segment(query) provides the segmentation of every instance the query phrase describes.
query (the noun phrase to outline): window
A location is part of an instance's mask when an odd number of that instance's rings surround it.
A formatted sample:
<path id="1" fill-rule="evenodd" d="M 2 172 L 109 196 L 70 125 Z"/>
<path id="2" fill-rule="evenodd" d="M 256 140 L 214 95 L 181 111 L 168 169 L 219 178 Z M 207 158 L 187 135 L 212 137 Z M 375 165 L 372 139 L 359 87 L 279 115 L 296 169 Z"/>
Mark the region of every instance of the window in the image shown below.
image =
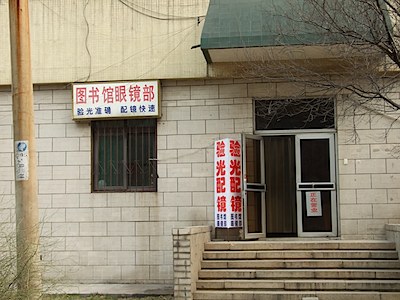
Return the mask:
<path id="1" fill-rule="evenodd" d="M 304 129 L 326 129 L 335 127 L 335 108 L 333 99 L 329 98 L 315 98 L 313 99 L 292 99 L 270 100 L 255 100 L 254 103 L 256 130 L 281 130 Z"/>
<path id="2" fill-rule="evenodd" d="M 156 119 L 137 119 L 133 120 L 103 121 L 92 121 L 93 154 L 92 169 L 93 170 L 92 183 L 93 191 L 156 191 L 157 185 L 156 140 Z"/>

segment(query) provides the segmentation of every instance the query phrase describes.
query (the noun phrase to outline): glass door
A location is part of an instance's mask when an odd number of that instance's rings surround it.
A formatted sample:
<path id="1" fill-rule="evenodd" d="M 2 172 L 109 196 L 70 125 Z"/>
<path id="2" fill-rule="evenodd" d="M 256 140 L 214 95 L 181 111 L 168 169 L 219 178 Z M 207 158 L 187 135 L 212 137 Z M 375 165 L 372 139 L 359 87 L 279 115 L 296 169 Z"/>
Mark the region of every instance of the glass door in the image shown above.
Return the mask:
<path id="1" fill-rule="evenodd" d="M 297 206 L 298 236 L 337 236 L 337 231 L 336 187 L 336 178 L 334 150 L 334 134 L 305 134 L 296 136 L 296 174 Z"/>
<path id="2" fill-rule="evenodd" d="M 243 233 L 245 239 L 260 238 L 265 236 L 265 215 L 265 189 L 266 191 L 265 180 L 264 153 L 264 147 L 263 138 L 259 136 L 247 135 L 242 135 L 243 170 L 243 179 L 242 177 L 243 186 L 242 191 L 243 195 L 244 221 Z"/>

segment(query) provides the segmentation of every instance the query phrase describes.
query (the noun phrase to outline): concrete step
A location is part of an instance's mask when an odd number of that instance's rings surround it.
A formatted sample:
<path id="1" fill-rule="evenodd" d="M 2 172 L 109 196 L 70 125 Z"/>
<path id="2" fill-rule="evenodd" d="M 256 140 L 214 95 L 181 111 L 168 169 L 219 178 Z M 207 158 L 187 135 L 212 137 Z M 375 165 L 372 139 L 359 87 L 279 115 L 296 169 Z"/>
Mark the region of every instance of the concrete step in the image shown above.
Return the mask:
<path id="1" fill-rule="evenodd" d="M 238 300 L 236 299 L 245 300 L 400 300 L 400 292 L 369 292 L 365 291 L 361 292 L 355 291 L 346 291 L 342 292 L 338 291 L 226 291 L 204 290 L 194 292 L 194 300 Z"/>
<path id="2" fill-rule="evenodd" d="M 292 241 L 212 242 L 206 244 L 194 299 L 199 300 L 237 299 L 266 300 L 400 300 L 400 261 L 394 243 L 383 241 L 355 241 L 319 240 L 317 241 Z"/>
<path id="3" fill-rule="evenodd" d="M 218 290 L 300 290 L 333 290 L 337 291 L 342 290 L 347 290 L 351 291 L 355 290 L 362 291 L 396 291 L 400 292 L 400 280 L 342 280 L 308 279 L 286 280 L 273 279 L 267 280 L 259 279 L 255 280 L 231 279 L 223 279 L 219 280 L 199 280 L 197 283 L 197 289 Z"/>
<path id="4" fill-rule="evenodd" d="M 393 269 L 400 268 L 400 264 L 399 260 L 299 260 L 263 260 L 206 260 L 201 262 L 201 268 L 204 269 L 278 269 L 286 268 L 295 269 L 322 269 L 320 268 L 329 269 Z"/>
<path id="5" fill-rule="evenodd" d="M 249 241 L 227 242 L 209 242 L 205 244 L 205 251 L 213 250 L 216 251 L 237 250 L 241 251 L 262 250 L 378 250 L 376 249 L 385 250 L 396 250 L 396 247 L 394 243 L 386 241 L 367 241 L 363 240 L 359 241 L 332 240 L 328 241 L 325 240 L 321 241 Z"/>
<path id="6" fill-rule="evenodd" d="M 208 260 L 221 260 L 228 259 L 233 260 L 256 259 L 398 259 L 398 255 L 397 251 L 391 250 L 317 250 L 301 251 L 297 250 L 279 251 L 274 250 L 266 251 L 254 251 L 205 251 L 203 254 L 203 259 Z"/>
<path id="7" fill-rule="evenodd" d="M 384 269 L 376 270 L 378 269 L 274 269 L 270 270 L 248 269 L 228 269 L 224 270 L 211 269 L 207 270 L 200 270 L 199 275 L 199 279 L 293 279 L 297 278 L 302 279 L 312 278 L 321 279 L 395 279 L 400 279 L 400 270 Z"/>

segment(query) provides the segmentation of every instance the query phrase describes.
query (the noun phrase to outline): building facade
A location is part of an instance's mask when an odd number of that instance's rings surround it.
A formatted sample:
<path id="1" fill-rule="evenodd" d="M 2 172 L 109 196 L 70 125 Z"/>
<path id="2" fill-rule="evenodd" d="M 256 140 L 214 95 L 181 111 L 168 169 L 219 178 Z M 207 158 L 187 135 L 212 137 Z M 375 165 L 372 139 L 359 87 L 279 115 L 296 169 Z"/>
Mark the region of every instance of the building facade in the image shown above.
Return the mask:
<path id="1" fill-rule="evenodd" d="M 336 112 L 329 126 L 306 129 L 290 124 L 282 130 L 268 127 L 258 114 L 257 102 L 299 99 L 303 101 L 327 96 L 307 86 L 294 84 L 281 79 L 267 81 L 259 78 L 247 78 L 230 70 L 228 65 L 215 66 L 208 64 L 198 48 L 190 49 L 200 43 L 200 36 L 209 1 L 140 1 L 127 7 L 118 1 L 105 0 L 85 5 L 83 1 L 31 1 L 35 123 L 38 161 L 38 192 L 41 220 L 41 238 L 44 265 L 52 266 L 44 274 L 49 279 L 59 277 L 68 283 L 173 283 L 173 254 L 172 229 L 193 225 L 214 225 L 214 143 L 226 137 L 240 141 L 246 152 L 247 182 L 265 184 L 266 188 L 246 189 L 247 199 L 243 204 L 246 214 L 245 226 L 234 233 L 236 238 L 259 237 L 325 237 L 347 239 L 385 239 L 384 224 L 400 222 L 400 164 L 396 150 L 400 142 L 400 123 L 394 120 L 399 116 L 395 111 L 382 115 L 360 109 L 351 115 L 343 114 L 347 96 L 339 96 L 332 100 Z M 77 121 L 72 118 L 73 103 L 72 86 L 77 82 L 139 81 L 144 79 L 160 81 L 160 117 L 154 119 Z M 7 4 L 0 0 L 0 21 L 3 29 L 0 60 L 0 171 L 1 221 L 5 228 L 12 229 L 16 221 L 15 216 L 12 110 L 7 32 L 6 28 Z M 126 162 L 125 152 L 147 154 L 134 160 L 147 163 L 130 168 L 119 182 L 112 182 L 120 173 L 114 164 L 108 168 L 107 163 L 119 160 Z M 316 219 L 307 214 L 306 200 L 311 190 L 319 192 L 320 208 Z M 392 90 L 393 99 L 398 99 L 400 90 Z M 133 145 L 141 145 L 143 152 Z M 141 140 L 130 140 L 139 135 Z M 124 150 L 115 150 L 119 144 Z"/>

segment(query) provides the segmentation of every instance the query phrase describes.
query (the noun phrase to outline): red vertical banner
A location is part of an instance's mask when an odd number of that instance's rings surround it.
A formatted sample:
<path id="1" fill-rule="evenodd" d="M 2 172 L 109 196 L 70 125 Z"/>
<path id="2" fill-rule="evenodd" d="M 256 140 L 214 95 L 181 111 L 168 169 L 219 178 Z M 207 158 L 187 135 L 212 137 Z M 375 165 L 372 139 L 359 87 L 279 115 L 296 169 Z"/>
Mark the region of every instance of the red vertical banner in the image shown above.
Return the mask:
<path id="1" fill-rule="evenodd" d="M 223 228 L 242 227 L 242 193 L 241 189 L 242 181 L 241 147 L 240 142 L 232 139 L 223 139 L 215 142 L 214 153 L 214 173 L 215 217 L 215 227 Z"/>

